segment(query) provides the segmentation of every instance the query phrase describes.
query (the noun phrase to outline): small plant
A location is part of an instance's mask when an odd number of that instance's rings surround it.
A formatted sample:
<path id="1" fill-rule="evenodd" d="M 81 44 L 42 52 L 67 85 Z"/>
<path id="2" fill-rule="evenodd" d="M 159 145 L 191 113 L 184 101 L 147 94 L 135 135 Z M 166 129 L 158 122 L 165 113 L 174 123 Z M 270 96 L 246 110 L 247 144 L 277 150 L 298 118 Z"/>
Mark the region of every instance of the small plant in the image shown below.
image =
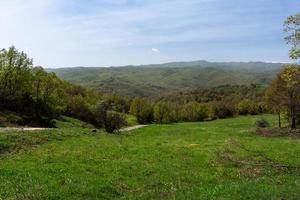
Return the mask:
<path id="1" fill-rule="evenodd" d="M 264 128 L 269 127 L 269 123 L 264 119 L 260 119 L 256 121 L 255 124 L 256 128 Z"/>

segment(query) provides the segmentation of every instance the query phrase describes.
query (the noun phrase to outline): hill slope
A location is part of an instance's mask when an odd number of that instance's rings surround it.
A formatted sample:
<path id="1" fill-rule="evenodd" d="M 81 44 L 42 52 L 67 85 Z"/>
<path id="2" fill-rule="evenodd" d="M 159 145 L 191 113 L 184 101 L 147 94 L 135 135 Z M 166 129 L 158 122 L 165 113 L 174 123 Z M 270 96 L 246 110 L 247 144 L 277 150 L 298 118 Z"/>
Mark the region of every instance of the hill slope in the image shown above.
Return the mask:
<path id="1" fill-rule="evenodd" d="M 124 95 L 133 96 L 155 96 L 162 93 L 188 89 L 214 87 L 216 86 L 228 84 L 241 85 L 248 85 L 252 83 L 259 84 L 267 84 L 282 65 L 283 64 L 277 63 L 249 62 L 249 63 L 234 62 L 230 63 L 212 63 L 205 61 L 196 61 L 192 62 L 181 62 L 152 65 L 131 66 L 119 67 L 111 67 L 107 68 L 103 67 L 79 67 L 71 68 L 49 69 L 62 78 L 68 81 L 95 89 L 105 93 L 109 93 L 116 92 Z"/>
<path id="2" fill-rule="evenodd" d="M 300 151 L 299 140 L 284 137 L 272 138 L 263 137 L 250 131 L 254 123 L 259 118 L 263 117 L 274 126 L 276 122 L 276 116 L 264 115 L 265 116 L 249 116 L 197 123 L 186 123 L 167 125 L 154 125 L 132 131 L 130 136 L 122 135 L 102 134 L 101 130 L 94 134 L 88 129 L 77 128 L 57 129 L 34 132 L 9 132 L 0 134 L 0 181 L 0 199 L 200 199 L 263 199 L 299 199 L 300 190 L 299 183 L 300 176 L 299 168 L 292 168 L 300 165 Z M 279 167 L 282 165 L 291 167 Z"/>

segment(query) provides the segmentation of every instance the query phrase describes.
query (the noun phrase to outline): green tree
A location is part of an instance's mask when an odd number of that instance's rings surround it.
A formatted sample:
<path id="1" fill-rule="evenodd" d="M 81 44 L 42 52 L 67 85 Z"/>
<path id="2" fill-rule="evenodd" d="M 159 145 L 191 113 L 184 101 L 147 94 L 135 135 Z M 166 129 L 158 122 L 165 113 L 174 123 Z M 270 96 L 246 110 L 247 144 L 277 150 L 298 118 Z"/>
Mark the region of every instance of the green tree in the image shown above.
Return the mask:
<path id="1" fill-rule="evenodd" d="M 255 102 L 249 99 L 245 99 L 241 101 L 237 104 L 236 109 L 238 113 L 239 114 L 243 115 L 250 114 L 252 115 L 260 113 L 259 112 L 259 108 L 257 104 L 257 102 Z"/>
<path id="2" fill-rule="evenodd" d="M 126 121 L 124 115 L 120 113 L 113 111 L 107 111 L 106 115 L 105 126 L 105 130 L 109 133 L 113 133 L 119 131 L 125 124 L 126 126 Z"/>
<path id="3" fill-rule="evenodd" d="M 284 31 L 289 35 L 285 37 L 286 42 L 291 45 L 292 45 L 292 47 L 289 54 L 290 58 L 295 59 L 296 59 L 300 58 L 300 13 L 296 14 L 287 18 L 284 24 Z"/>
<path id="4" fill-rule="evenodd" d="M 264 100 L 265 100 L 268 110 L 269 110 L 278 114 L 278 127 L 281 128 L 281 115 L 283 109 L 284 111 L 284 107 L 285 103 L 284 102 L 286 98 L 285 99 L 285 95 L 283 91 L 285 90 L 283 81 L 279 74 L 278 74 L 276 78 L 272 80 L 272 81 L 267 88 L 265 92 Z"/>
<path id="5" fill-rule="evenodd" d="M 9 50 L 3 49 L 0 52 L 0 95 L 2 98 L 3 103 L 7 106 L 15 107 L 22 107 L 16 104 L 20 104 L 21 99 L 25 97 L 25 96 L 29 96 L 28 93 L 31 93 L 32 85 L 32 75 L 31 71 L 33 66 L 31 58 L 30 60 L 24 52 L 20 52 L 13 46 L 8 49 Z"/>
<path id="6" fill-rule="evenodd" d="M 202 104 L 195 102 L 190 102 L 184 105 L 183 104 L 182 111 L 182 119 L 185 121 L 202 121 L 208 117 L 208 109 L 207 105 Z"/>
<path id="7" fill-rule="evenodd" d="M 108 102 L 104 100 L 104 101 L 99 102 L 96 106 L 96 107 L 94 111 L 95 124 L 98 128 L 102 128 L 105 127 L 105 123 L 107 120 L 107 113 L 110 108 L 110 106 Z"/>
<path id="8" fill-rule="evenodd" d="M 171 103 L 167 102 L 159 101 L 161 102 L 156 103 L 154 107 L 154 120 L 158 123 L 163 123 L 161 124 L 170 123 L 176 122 L 176 120 L 173 115 L 173 109 Z"/>
<path id="9" fill-rule="evenodd" d="M 267 96 L 268 94 L 269 103 L 270 106 L 277 104 L 276 109 L 280 109 L 285 108 L 288 112 L 288 119 L 290 123 L 290 128 L 296 128 L 296 124 L 297 114 L 299 112 L 300 102 L 300 66 L 295 64 L 290 64 L 284 66 L 282 70 L 279 72 L 277 76 L 272 82 L 268 89 Z"/>
<path id="10" fill-rule="evenodd" d="M 144 99 L 140 98 L 136 98 L 132 101 L 130 109 L 130 113 L 136 116 L 139 123 L 141 124 L 145 124 L 152 123 L 154 119 L 153 114 L 153 107 L 151 103 Z"/>
<path id="11" fill-rule="evenodd" d="M 209 103 L 209 115 L 210 119 L 216 119 L 221 118 L 232 117 L 234 115 L 235 111 L 234 106 L 230 103 L 223 101 L 214 101 Z"/>

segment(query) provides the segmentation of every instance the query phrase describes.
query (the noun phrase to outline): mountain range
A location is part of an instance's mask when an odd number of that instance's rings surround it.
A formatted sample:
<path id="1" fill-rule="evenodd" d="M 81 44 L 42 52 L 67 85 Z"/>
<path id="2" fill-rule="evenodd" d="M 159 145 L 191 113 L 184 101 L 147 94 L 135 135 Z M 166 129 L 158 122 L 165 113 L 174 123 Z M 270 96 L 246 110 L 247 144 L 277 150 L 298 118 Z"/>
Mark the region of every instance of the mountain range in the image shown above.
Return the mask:
<path id="1" fill-rule="evenodd" d="M 109 67 L 77 67 L 65 68 L 47 69 L 48 71 L 55 72 L 59 77 L 72 83 L 84 86 L 106 93 L 117 93 L 132 97 L 141 96 L 145 97 L 152 96 L 157 96 L 165 93 L 195 89 L 214 87 L 222 85 L 243 85 L 256 84 L 265 85 L 269 83 L 284 63 L 249 62 L 211 62 L 200 60 L 201 61 L 183 62 L 176 62 L 160 64 L 142 65 L 137 66 Z"/>

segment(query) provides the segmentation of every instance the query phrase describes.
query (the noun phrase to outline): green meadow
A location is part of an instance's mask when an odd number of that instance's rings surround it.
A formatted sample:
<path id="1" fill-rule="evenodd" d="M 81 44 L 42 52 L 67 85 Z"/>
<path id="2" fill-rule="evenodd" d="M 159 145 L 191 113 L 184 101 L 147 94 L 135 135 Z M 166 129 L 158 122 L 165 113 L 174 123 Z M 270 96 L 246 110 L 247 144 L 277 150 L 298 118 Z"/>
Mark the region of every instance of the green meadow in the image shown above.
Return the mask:
<path id="1" fill-rule="evenodd" d="M 272 126 L 276 126 L 276 116 L 270 115 L 261 116 L 246 116 L 206 122 L 172 124 L 168 125 L 153 125 L 121 134 L 108 134 L 101 130 L 93 133 L 91 128 L 84 126 L 75 127 L 76 121 L 68 127 L 67 122 L 60 123 L 60 128 L 35 132 L 0 132 L 0 199 L 121 199 L 300 199 L 300 144 L 299 139 L 284 137 L 264 137 L 255 133 L 254 123 L 257 119 L 264 118 L 270 122 Z"/>

